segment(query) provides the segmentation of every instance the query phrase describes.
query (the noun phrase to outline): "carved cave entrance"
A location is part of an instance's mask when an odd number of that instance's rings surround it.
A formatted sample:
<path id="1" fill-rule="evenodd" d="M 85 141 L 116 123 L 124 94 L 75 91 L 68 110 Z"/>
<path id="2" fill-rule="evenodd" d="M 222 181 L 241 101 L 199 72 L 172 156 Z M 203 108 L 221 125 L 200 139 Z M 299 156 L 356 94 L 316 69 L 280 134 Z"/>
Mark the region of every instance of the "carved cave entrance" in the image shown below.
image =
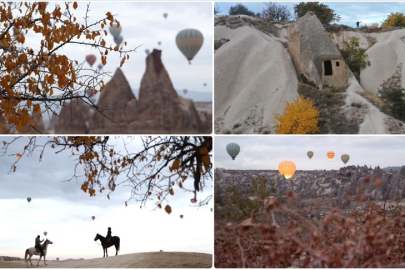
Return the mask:
<path id="1" fill-rule="evenodd" d="M 326 60 L 325 62 L 324 60 L 324 75 L 327 76 L 331 76 L 332 74 L 332 64 L 330 60 Z"/>

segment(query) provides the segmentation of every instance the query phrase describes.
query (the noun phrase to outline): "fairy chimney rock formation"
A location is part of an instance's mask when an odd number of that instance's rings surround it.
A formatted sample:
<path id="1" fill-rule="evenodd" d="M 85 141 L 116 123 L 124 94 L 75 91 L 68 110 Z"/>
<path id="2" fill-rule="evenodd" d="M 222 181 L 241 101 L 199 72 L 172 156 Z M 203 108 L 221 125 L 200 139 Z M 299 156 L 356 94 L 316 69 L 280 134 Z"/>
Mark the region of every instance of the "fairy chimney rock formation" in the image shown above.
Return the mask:
<path id="1" fill-rule="evenodd" d="M 94 113 L 89 125 L 91 132 L 98 133 L 127 133 L 125 130 L 125 125 L 130 122 L 135 120 L 134 117 L 136 114 L 136 99 L 127 80 L 124 75 L 121 69 L 118 67 L 110 81 L 106 85 L 105 89 L 101 93 L 97 105 L 104 116 L 98 112 Z"/>
<path id="2" fill-rule="evenodd" d="M 154 50 L 146 59 L 146 70 L 141 82 L 139 100 L 136 99 L 122 71 L 118 68 L 113 76 L 101 93 L 97 106 L 99 111 L 91 108 L 83 102 L 75 101 L 64 106 L 57 121 L 51 120 L 54 124 L 56 133 L 125 134 L 150 134 L 211 133 L 210 120 L 207 116 L 203 123 L 197 110 L 192 100 L 180 97 L 175 90 L 168 74 L 161 60 L 161 50 Z"/>
<path id="3" fill-rule="evenodd" d="M 150 129 L 154 127 L 158 133 L 178 133 L 182 132 L 199 133 L 203 127 L 198 113 L 192 101 L 187 99 L 181 98 L 177 93 L 174 88 L 168 73 L 165 68 L 161 60 L 161 50 L 154 49 L 152 53 L 147 56 L 146 61 L 146 70 L 141 82 L 139 95 L 138 110 L 139 119 L 141 119 L 145 129 Z"/>
<path id="4" fill-rule="evenodd" d="M 86 104 L 80 99 L 73 99 L 71 102 L 67 103 L 63 106 L 60 112 L 57 121 L 55 118 L 54 126 L 54 130 L 55 134 L 89 134 L 88 124 L 91 113 L 90 106 Z M 54 115 L 51 121 L 53 121 Z"/>
<path id="5" fill-rule="evenodd" d="M 288 49 L 298 74 L 302 74 L 317 85 L 321 90 L 323 85 L 338 86 L 343 86 L 348 84 L 348 69 L 344 60 L 340 52 L 335 45 L 326 32 L 322 24 L 314 13 L 310 11 L 303 16 L 299 18 L 295 23 L 288 28 Z"/>

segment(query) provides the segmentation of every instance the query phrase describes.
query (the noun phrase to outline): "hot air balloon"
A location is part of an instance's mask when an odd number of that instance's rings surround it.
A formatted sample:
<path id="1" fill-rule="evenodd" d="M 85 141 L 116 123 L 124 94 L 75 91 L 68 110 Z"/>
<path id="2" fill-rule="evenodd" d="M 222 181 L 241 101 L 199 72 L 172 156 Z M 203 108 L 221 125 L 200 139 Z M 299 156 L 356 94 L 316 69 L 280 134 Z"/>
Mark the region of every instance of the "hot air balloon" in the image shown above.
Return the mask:
<path id="1" fill-rule="evenodd" d="M 13 3 L 14 2 L 7 2 L 7 4 L 11 6 Z"/>
<path id="2" fill-rule="evenodd" d="M 86 95 L 89 97 L 91 97 L 95 95 L 96 94 L 96 90 L 93 88 L 88 88 L 86 91 Z"/>
<path id="3" fill-rule="evenodd" d="M 184 94 L 187 94 L 188 90 L 186 89 L 183 90 Z"/>
<path id="4" fill-rule="evenodd" d="M 114 37 L 114 42 L 118 45 L 120 45 L 123 41 L 123 37 L 120 35 L 116 37 Z"/>
<path id="5" fill-rule="evenodd" d="M 200 49 L 203 43 L 204 38 L 201 32 L 195 29 L 186 29 L 179 32 L 176 37 L 176 43 L 179 49 L 187 59 L 191 65 L 191 61 Z"/>
<path id="6" fill-rule="evenodd" d="M 193 198 L 190 199 L 191 203 L 195 203 L 197 201 Z"/>
<path id="7" fill-rule="evenodd" d="M 118 28 L 116 23 L 113 23 L 113 25 L 109 27 L 109 30 L 111 34 L 114 38 L 119 36 L 122 30 L 122 28 L 120 25 Z"/>
<path id="8" fill-rule="evenodd" d="M 307 154 L 307 155 L 311 160 L 314 154 L 312 151 L 308 151 Z"/>
<path id="9" fill-rule="evenodd" d="M 94 62 L 95 64 L 96 59 L 97 59 L 95 55 L 91 54 L 90 54 L 86 56 L 86 60 L 90 66 L 93 66 Z"/>
<path id="10" fill-rule="evenodd" d="M 44 235 L 46 236 L 48 234 L 45 230 Z"/>
<path id="11" fill-rule="evenodd" d="M 160 40 L 158 43 L 159 47 L 161 44 Z"/>
<path id="12" fill-rule="evenodd" d="M 350 157 L 348 154 L 343 154 L 341 157 L 341 159 L 344 163 L 345 164 L 349 161 Z"/>
<path id="13" fill-rule="evenodd" d="M 150 52 L 150 50 L 148 49 L 146 49 L 145 52 L 148 56 Z"/>
<path id="14" fill-rule="evenodd" d="M 183 215 L 180 215 L 181 220 L 183 217 Z"/>
<path id="15" fill-rule="evenodd" d="M 327 156 L 330 161 L 332 161 L 335 155 L 336 154 L 332 151 L 328 151 L 330 152 L 327 152 Z"/>
<path id="16" fill-rule="evenodd" d="M 32 201 L 31 197 L 27 197 L 27 200 L 30 204 L 31 199 Z"/>
<path id="17" fill-rule="evenodd" d="M 68 12 L 66 11 L 64 11 L 63 15 L 66 16 L 68 16 Z"/>
<path id="18" fill-rule="evenodd" d="M 91 220 L 95 220 L 95 216 L 90 217 L 93 219 Z"/>
<path id="19" fill-rule="evenodd" d="M 97 68 L 98 68 L 98 70 L 104 69 L 102 68 L 104 67 L 103 64 L 100 63 Z"/>
<path id="20" fill-rule="evenodd" d="M 234 143 L 230 143 L 226 146 L 226 150 L 230 156 L 231 156 L 234 161 L 235 159 L 235 157 L 239 154 L 240 150 L 240 146 L 238 144 Z"/>
<path id="21" fill-rule="evenodd" d="M 204 83 L 204 87 L 208 86 L 207 85 L 207 83 Z"/>
<path id="22" fill-rule="evenodd" d="M 291 178 L 294 174 L 296 170 L 296 167 L 294 163 L 290 161 L 284 161 L 280 163 L 278 169 L 279 169 L 279 173 L 285 177 L 287 179 Z"/>
<path id="23" fill-rule="evenodd" d="M 165 19 L 167 18 L 168 14 L 166 13 L 163 14 L 163 15 Z"/>

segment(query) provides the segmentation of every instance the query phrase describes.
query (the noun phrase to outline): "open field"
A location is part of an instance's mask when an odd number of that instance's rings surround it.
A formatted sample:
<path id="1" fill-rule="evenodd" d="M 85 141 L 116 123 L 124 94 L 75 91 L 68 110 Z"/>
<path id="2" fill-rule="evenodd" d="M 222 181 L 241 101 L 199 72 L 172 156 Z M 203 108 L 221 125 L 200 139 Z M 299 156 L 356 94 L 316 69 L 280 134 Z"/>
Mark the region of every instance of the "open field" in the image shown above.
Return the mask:
<path id="1" fill-rule="evenodd" d="M 40 263 L 39 267 L 44 268 L 211 268 L 212 264 L 212 255 L 203 253 L 173 252 L 148 252 L 144 253 L 139 253 L 115 256 L 78 261 L 62 262 L 64 261 L 59 262 L 51 261 L 47 262 L 48 265 L 44 265 L 42 260 Z M 23 261 L 0 261 L 0 268 L 25 268 L 27 264 Z M 32 261 L 35 268 L 38 260 L 38 256 L 34 256 Z"/>

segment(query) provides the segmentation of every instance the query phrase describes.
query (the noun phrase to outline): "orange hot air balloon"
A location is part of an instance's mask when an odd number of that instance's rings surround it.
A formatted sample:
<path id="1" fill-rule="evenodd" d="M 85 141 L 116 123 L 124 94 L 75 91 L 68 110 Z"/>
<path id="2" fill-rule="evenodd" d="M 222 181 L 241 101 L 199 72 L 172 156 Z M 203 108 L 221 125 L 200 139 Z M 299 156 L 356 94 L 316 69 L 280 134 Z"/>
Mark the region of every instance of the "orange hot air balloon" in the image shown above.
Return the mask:
<path id="1" fill-rule="evenodd" d="M 291 178 L 294 174 L 296 170 L 296 166 L 293 162 L 289 161 L 284 161 L 280 163 L 278 169 L 279 169 L 279 173 L 285 177 L 287 179 Z"/>
<path id="2" fill-rule="evenodd" d="M 327 156 L 330 161 L 332 161 L 335 155 L 336 154 L 332 151 L 328 151 L 330 152 L 327 152 Z"/>
<path id="3" fill-rule="evenodd" d="M 18 159 L 19 158 L 21 157 L 21 154 L 19 153 L 16 154 Z"/>

